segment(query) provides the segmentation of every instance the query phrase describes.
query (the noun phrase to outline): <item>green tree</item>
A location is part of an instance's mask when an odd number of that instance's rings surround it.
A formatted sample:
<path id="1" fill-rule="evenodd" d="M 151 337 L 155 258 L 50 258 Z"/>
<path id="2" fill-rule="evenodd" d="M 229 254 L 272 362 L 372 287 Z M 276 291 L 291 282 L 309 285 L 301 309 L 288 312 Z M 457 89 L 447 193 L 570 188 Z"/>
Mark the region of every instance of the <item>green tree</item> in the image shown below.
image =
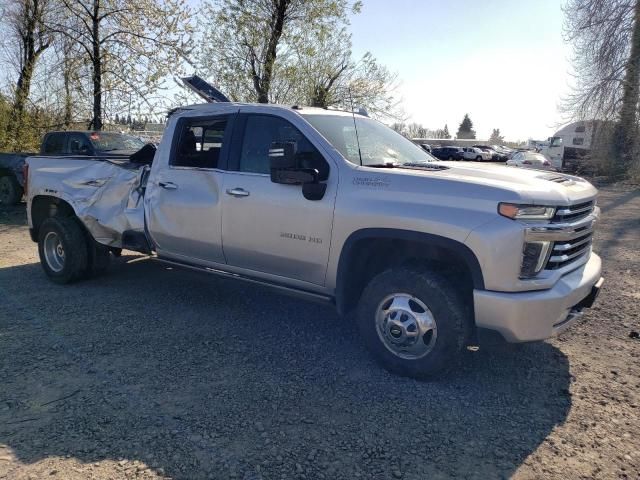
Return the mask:
<path id="1" fill-rule="evenodd" d="M 446 139 L 450 139 L 451 137 L 450 133 L 449 132 L 448 126 L 446 123 L 442 132 L 442 136 L 440 138 Z"/>
<path id="2" fill-rule="evenodd" d="M 473 129 L 473 124 L 468 114 L 465 114 L 463 120 L 460 124 L 456 136 L 457 139 L 476 139 L 476 133 Z"/>
<path id="3" fill-rule="evenodd" d="M 10 56 L 17 66 L 19 73 L 15 88 L 13 103 L 8 124 L 6 141 L 10 144 L 9 148 L 21 151 L 27 146 L 24 138 L 28 127 L 27 122 L 26 107 L 37 62 L 43 53 L 51 44 L 52 38 L 51 33 L 46 25 L 47 18 L 50 13 L 50 0 L 17 0 L 2 11 L 2 29 L 9 38 L 10 50 Z"/>
<path id="4" fill-rule="evenodd" d="M 375 117 L 399 120 L 403 115 L 398 107 L 399 103 L 395 95 L 397 84 L 395 75 L 377 61 L 369 51 L 358 60 L 353 59 L 351 37 L 346 24 L 340 28 L 337 21 L 334 28 L 314 31 L 307 35 L 298 37 L 292 49 L 292 53 L 287 59 L 282 81 L 290 86 L 286 91 L 297 92 L 302 91 L 297 100 L 308 105 L 325 108 L 334 107 L 345 110 L 362 107 Z"/>
<path id="5" fill-rule="evenodd" d="M 493 145 L 502 145 L 504 142 L 504 138 L 500 133 L 500 129 L 493 129 L 491 135 L 489 139 L 489 143 Z"/>
<path id="6" fill-rule="evenodd" d="M 300 82 L 290 81 L 302 67 L 290 59 L 295 58 L 299 59 L 314 55 L 318 39 L 327 39 L 331 31 L 348 23 L 348 13 L 360 11 L 360 1 L 351 3 L 347 0 L 218 0 L 209 2 L 204 9 L 207 22 L 203 36 L 207 39 L 198 57 L 199 68 L 209 76 L 234 100 L 253 101 L 264 103 L 293 98 L 304 99 L 306 86 Z M 338 59 L 343 58 L 341 50 L 329 52 Z M 322 83 L 318 83 L 320 88 L 316 97 L 323 101 Z"/>

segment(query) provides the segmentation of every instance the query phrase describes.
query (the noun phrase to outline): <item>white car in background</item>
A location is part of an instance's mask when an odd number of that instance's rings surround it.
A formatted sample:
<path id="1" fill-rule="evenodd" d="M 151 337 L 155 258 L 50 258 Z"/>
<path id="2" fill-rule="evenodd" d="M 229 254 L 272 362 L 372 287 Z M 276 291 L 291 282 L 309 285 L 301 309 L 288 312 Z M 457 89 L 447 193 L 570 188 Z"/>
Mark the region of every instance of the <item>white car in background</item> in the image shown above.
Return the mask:
<path id="1" fill-rule="evenodd" d="M 535 169 L 556 171 L 556 169 L 543 154 L 527 151 L 521 151 L 513 154 L 510 159 L 506 163 L 507 165 L 526 168 L 531 168 Z"/>
<path id="2" fill-rule="evenodd" d="M 464 147 L 461 152 L 463 156 L 464 160 L 486 161 L 490 161 L 492 159 L 492 155 L 490 152 L 481 150 L 481 149 L 474 147 Z"/>

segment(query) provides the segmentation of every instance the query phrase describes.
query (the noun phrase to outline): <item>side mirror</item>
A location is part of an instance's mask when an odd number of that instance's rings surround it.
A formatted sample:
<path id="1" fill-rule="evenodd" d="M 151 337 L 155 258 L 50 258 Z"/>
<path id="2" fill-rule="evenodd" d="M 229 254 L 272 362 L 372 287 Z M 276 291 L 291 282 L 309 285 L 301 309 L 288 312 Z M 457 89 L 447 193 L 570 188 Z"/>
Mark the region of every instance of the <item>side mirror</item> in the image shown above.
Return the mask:
<path id="1" fill-rule="evenodd" d="M 297 146 L 296 142 L 273 142 L 269 151 L 271 180 L 274 183 L 294 185 L 302 185 L 302 192 L 304 197 L 308 200 L 322 200 L 327 187 L 326 183 L 319 183 L 319 170 L 311 168 L 303 168 L 299 167 L 297 159 Z"/>
<path id="2" fill-rule="evenodd" d="M 301 185 L 308 183 L 318 183 L 318 171 L 314 169 L 303 168 L 299 168 L 296 156 L 297 150 L 297 142 L 273 142 L 269 151 L 271 177 L 271 181 L 275 183 Z"/>
<path id="3" fill-rule="evenodd" d="M 318 179 L 319 175 L 317 169 L 305 169 L 307 168 L 297 169 L 273 168 L 271 170 L 271 181 L 274 183 L 297 185 L 301 185 L 309 183 L 318 183 Z"/>

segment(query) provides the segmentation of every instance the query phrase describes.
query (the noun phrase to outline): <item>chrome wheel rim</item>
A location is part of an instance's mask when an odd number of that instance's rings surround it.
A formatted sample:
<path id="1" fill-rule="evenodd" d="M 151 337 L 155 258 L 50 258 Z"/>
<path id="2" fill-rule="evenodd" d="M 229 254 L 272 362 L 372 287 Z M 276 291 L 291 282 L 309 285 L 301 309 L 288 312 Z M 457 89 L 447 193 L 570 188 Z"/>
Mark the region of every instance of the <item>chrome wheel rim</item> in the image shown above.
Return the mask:
<path id="1" fill-rule="evenodd" d="M 43 248 L 45 259 L 50 269 L 57 273 L 63 270 L 65 261 L 65 252 L 62 243 L 58 234 L 54 232 L 50 232 L 45 236 Z"/>
<path id="2" fill-rule="evenodd" d="M 421 358 L 429 354 L 434 348 L 437 336 L 437 326 L 434 316 L 426 304 L 419 299 L 409 294 L 403 293 L 397 293 L 388 296 L 380 302 L 376 312 L 376 330 L 381 341 L 389 351 L 400 358 L 412 360 Z"/>

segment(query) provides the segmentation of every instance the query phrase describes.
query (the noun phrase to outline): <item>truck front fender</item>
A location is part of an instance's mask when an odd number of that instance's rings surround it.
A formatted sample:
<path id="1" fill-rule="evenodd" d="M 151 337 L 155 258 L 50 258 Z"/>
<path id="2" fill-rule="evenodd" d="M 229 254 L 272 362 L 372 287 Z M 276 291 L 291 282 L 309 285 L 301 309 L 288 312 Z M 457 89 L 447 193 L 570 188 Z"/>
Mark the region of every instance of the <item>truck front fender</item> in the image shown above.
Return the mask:
<path id="1" fill-rule="evenodd" d="M 394 266 L 414 260 L 438 263 L 439 266 L 447 265 L 464 270 L 465 280 L 471 289 L 484 289 L 484 281 L 481 266 L 475 254 L 470 248 L 459 241 L 433 234 L 398 229 L 376 228 L 368 228 L 353 232 L 344 243 L 339 259 L 336 279 L 335 302 L 339 313 L 344 314 L 354 307 L 362 291 L 372 276 Z"/>

